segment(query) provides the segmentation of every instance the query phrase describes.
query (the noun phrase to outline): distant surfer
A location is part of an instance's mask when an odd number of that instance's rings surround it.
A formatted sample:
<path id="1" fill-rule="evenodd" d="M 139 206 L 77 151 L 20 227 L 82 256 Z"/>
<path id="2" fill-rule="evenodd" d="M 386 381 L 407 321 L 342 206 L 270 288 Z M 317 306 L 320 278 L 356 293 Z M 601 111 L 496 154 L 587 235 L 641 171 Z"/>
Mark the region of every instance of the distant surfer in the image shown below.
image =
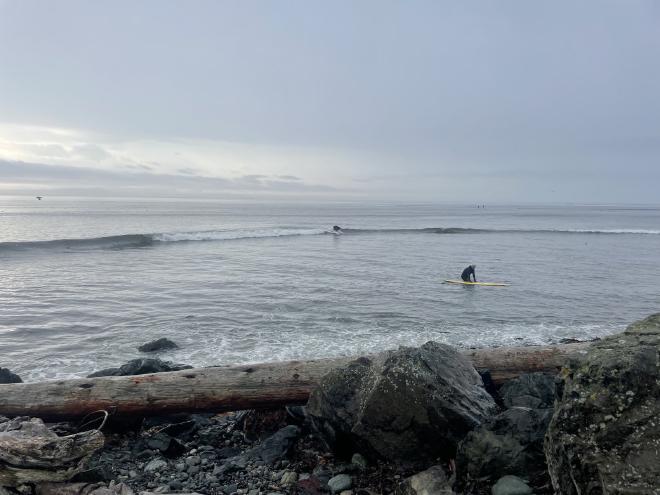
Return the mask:
<path id="1" fill-rule="evenodd" d="M 336 225 L 334 225 L 333 228 L 333 232 L 336 234 L 341 234 L 342 232 L 342 228 Z"/>
<path id="2" fill-rule="evenodd" d="M 476 265 L 473 264 L 468 266 L 468 267 L 464 269 L 461 275 L 461 279 L 465 282 L 470 282 L 470 276 L 472 276 L 473 280 L 473 282 L 477 282 L 476 277 L 475 271 Z"/>

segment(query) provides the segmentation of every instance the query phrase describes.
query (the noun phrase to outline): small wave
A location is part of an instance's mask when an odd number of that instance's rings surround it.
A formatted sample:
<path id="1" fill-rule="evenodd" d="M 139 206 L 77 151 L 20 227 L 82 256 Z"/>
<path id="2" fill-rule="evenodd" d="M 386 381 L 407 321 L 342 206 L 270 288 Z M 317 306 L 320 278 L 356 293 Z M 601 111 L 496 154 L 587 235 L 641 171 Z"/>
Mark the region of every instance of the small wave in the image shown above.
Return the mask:
<path id="1" fill-rule="evenodd" d="M 295 228 L 261 228 L 259 229 L 237 229 L 146 234 L 133 234 L 87 238 L 16 242 L 0 242 L 0 252 L 11 251 L 21 251 L 45 249 L 74 250 L 101 249 L 118 249 L 148 247 L 158 243 L 209 241 L 223 241 L 243 239 L 319 235 L 333 233 L 323 229 Z M 528 233 L 537 234 L 590 234 L 613 235 L 660 235 L 660 230 L 631 229 L 488 229 L 449 227 L 430 227 L 414 229 L 343 229 L 343 233 L 348 235 L 365 234 L 481 234 L 499 233 L 520 234 Z"/>
<path id="2" fill-rule="evenodd" d="M 121 249 L 147 247 L 159 243 L 206 241 L 216 241 L 257 238 L 310 235 L 324 234 L 324 230 L 316 229 L 277 228 L 272 229 L 242 229 L 213 231 L 183 232 L 148 234 L 132 234 L 91 238 L 67 239 L 61 239 L 42 241 L 10 242 L 0 242 L 0 252 L 9 251 L 57 250 L 72 250 L 70 251 L 101 249 Z"/>
<path id="3" fill-rule="evenodd" d="M 428 227 L 430 228 L 408 229 L 343 229 L 343 233 L 350 234 L 387 233 L 393 234 L 418 233 L 423 234 L 427 233 L 434 234 L 479 234 L 498 233 L 521 234 L 529 233 L 538 234 L 611 234 L 660 235 L 660 230 L 636 229 L 491 229 L 448 227 Z"/>
<path id="4" fill-rule="evenodd" d="M 153 240 L 152 236 L 143 234 L 132 234 L 130 235 L 122 235 L 93 238 L 65 239 L 60 239 L 41 241 L 11 242 L 0 242 L 0 252 L 7 251 L 23 251 L 47 249 L 65 250 L 106 249 L 116 249 L 132 247 L 145 247 L 153 244 Z"/>

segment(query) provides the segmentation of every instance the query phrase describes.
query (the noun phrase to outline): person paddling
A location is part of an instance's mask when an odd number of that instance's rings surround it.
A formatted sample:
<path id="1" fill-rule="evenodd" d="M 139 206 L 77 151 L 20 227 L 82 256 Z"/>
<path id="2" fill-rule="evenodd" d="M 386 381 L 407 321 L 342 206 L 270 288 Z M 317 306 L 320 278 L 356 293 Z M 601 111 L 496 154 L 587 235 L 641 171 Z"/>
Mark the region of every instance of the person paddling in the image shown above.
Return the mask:
<path id="1" fill-rule="evenodd" d="M 468 266 L 468 267 L 464 269 L 461 275 L 461 279 L 465 282 L 470 282 L 470 276 L 472 276 L 473 280 L 473 282 L 477 282 L 476 277 L 475 271 L 476 265 L 473 264 Z"/>

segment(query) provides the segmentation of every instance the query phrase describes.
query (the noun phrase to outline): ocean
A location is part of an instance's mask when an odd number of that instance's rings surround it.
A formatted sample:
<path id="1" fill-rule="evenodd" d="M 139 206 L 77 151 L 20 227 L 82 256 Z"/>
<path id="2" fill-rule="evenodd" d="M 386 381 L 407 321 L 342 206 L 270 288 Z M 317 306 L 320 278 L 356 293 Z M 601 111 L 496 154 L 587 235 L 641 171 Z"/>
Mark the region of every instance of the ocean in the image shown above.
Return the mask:
<path id="1" fill-rule="evenodd" d="M 201 366 L 355 355 L 435 340 L 464 348 L 558 343 L 565 339 L 586 340 L 622 331 L 628 323 L 660 310 L 660 206 L 572 206 L 488 205 L 309 203 L 48 198 L 0 198 L 0 365 L 20 374 L 25 381 L 78 377 L 143 356 L 135 347 L 158 337 L 169 337 L 181 348 L 157 355 L 166 360 Z M 458 278 L 467 264 L 476 264 L 477 280 L 509 283 L 509 287 L 471 287 L 443 284 L 443 279 Z M 341 236 L 328 233 L 335 224 L 345 229 Z"/>

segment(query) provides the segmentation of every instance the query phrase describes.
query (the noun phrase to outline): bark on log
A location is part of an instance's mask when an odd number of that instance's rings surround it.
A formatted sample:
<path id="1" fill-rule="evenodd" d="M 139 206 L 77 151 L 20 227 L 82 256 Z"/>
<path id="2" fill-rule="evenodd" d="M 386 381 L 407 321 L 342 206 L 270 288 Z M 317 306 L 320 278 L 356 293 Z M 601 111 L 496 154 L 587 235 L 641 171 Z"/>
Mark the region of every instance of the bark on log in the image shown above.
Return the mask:
<path id="1" fill-rule="evenodd" d="M 322 376 L 332 369 L 345 364 L 355 358 L 338 358 L 317 360 L 268 363 L 253 365 L 192 369 L 174 372 L 132 376 L 106 377 L 47 382 L 0 385 L 0 415 L 12 416 L 25 415 L 55 420 L 76 418 L 100 409 L 104 409 L 117 415 L 160 415 L 181 412 L 218 412 L 248 409 L 272 408 L 305 403 L 311 390 Z M 588 342 L 542 347 L 508 347 L 473 350 L 463 352 L 478 370 L 490 369 L 493 382 L 499 384 L 520 374 L 539 371 L 556 373 L 568 355 L 582 351 L 588 347 Z"/>

